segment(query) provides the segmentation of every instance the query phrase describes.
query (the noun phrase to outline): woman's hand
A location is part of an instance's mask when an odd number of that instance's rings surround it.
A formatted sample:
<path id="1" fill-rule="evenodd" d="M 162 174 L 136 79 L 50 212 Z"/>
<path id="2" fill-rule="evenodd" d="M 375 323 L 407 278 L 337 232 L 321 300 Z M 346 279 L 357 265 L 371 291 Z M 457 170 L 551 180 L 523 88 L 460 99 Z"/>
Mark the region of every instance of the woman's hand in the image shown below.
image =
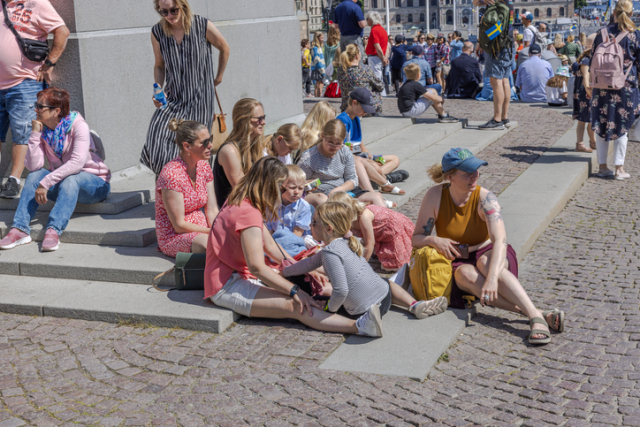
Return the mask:
<path id="1" fill-rule="evenodd" d="M 317 301 L 316 301 L 304 291 L 300 290 L 294 295 L 293 299 L 300 307 L 300 314 L 303 314 L 305 306 L 309 313 L 310 317 L 314 316 L 313 315 L 311 307 L 315 307 L 319 309 L 323 309 Z"/>
<path id="2" fill-rule="evenodd" d="M 308 273 L 306 274 L 308 274 L 319 282 L 324 289 L 330 282 L 328 277 L 324 274 L 320 272 L 316 271 L 312 271 Z"/>
<path id="3" fill-rule="evenodd" d="M 36 120 L 32 120 L 32 131 L 35 132 L 41 132 L 43 127 L 43 125 L 40 121 Z"/>
<path id="4" fill-rule="evenodd" d="M 460 243 L 447 238 L 438 237 L 434 237 L 432 246 L 441 254 L 451 261 L 461 256 L 458 250 L 454 245 Z"/>
<path id="5" fill-rule="evenodd" d="M 587 87 L 585 88 L 586 92 L 587 99 L 591 99 L 592 97 L 592 87 Z"/>
<path id="6" fill-rule="evenodd" d="M 154 104 L 156 108 L 158 108 L 162 107 L 162 103 L 157 100 L 156 100 L 154 96 L 152 96 L 152 99 Z"/>
<path id="7" fill-rule="evenodd" d="M 41 185 L 40 184 L 36 191 L 35 195 L 35 199 L 36 201 L 39 205 L 43 205 L 47 203 L 48 199 L 47 198 L 47 194 L 48 190 Z"/>
<path id="8" fill-rule="evenodd" d="M 489 305 L 498 298 L 498 282 L 497 277 L 493 279 L 487 279 L 484 284 L 481 292 L 480 301 L 483 306 L 488 304 Z"/>

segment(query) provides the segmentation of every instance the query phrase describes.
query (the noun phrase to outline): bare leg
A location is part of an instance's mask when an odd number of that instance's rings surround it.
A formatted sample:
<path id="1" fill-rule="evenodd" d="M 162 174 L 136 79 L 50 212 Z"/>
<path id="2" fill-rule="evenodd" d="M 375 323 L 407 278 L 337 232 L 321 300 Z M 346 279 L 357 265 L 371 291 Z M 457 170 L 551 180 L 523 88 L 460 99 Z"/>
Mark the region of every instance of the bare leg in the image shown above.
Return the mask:
<path id="1" fill-rule="evenodd" d="M 339 315 L 330 313 L 314 308 L 311 309 L 313 314 L 311 317 L 305 307 L 303 314 L 300 314 L 300 306 L 291 298 L 267 287 L 263 287 L 257 293 L 253 301 L 250 313 L 251 317 L 282 319 L 286 318 L 291 319 L 295 319 L 312 328 L 318 330 L 330 332 L 346 333 L 357 334 L 358 332 L 355 321 Z"/>
<path id="2" fill-rule="evenodd" d="M 385 164 L 381 166 L 382 172 L 385 176 L 386 175 L 390 173 L 399 167 L 400 163 L 400 161 L 398 157 L 394 155 L 384 155 L 383 157 L 385 160 Z"/>
<path id="3" fill-rule="evenodd" d="M 490 77 L 490 82 L 493 92 L 494 121 L 501 122 L 502 118 L 502 110 L 504 102 L 504 95 L 503 79 L 497 79 L 493 77 Z"/>
<path id="4" fill-rule="evenodd" d="M 443 106 L 441 102 L 436 102 L 434 101 L 432 105 L 435 110 L 436 110 L 437 114 L 441 115 L 442 116 L 446 114 L 444 110 Z"/>
<path id="5" fill-rule="evenodd" d="M 358 201 L 359 200 L 365 203 L 370 203 L 379 206 L 386 207 L 383 196 L 378 192 L 367 192 L 358 197 Z"/>
<path id="6" fill-rule="evenodd" d="M 381 174 L 373 164 L 373 162 L 360 158 L 362 161 L 363 167 L 366 169 L 367 175 L 371 181 L 375 182 L 380 185 L 386 184 L 387 179 L 386 175 Z"/>
<path id="7" fill-rule="evenodd" d="M 397 284 L 392 281 L 389 282 L 392 296 L 392 303 L 401 307 L 408 308 L 416 301 L 407 291 Z"/>
<path id="8" fill-rule="evenodd" d="M 511 92 L 511 88 L 508 77 L 507 79 L 502 79 L 503 86 L 503 90 L 504 98 L 502 106 L 501 117 L 502 120 L 508 119 L 508 115 L 510 103 Z"/>
<path id="9" fill-rule="evenodd" d="M 590 148 L 595 149 L 596 149 L 596 141 L 595 134 L 589 123 L 587 123 L 587 131 L 589 138 L 589 142 Z"/>
<path id="10" fill-rule="evenodd" d="M 205 253 L 206 251 L 208 240 L 208 235 L 203 233 L 201 233 L 196 236 L 192 242 L 191 248 L 191 252 L 194 253 Z"/>
<path id="11" fill-rule="evenodd" d="M 309 193 L 305 198 L 305 200 L 316 208 L 320 205 L 326 202 L 328 198 L 326 195 L 320 192 L 312 192 L 314 193 Z"/>
<path id="12" fill-rule="evenodd" d="M 576 145 L 577 144 L 583 143 L 584 136 L 584 132 L 586 123 L 581 121 L 578 121 L 577 126 L 577 131 L 576 129 L 577 135 Z"/>
<path id="13" fill-rule="evenodd" d="M 28 150 L 28 145 L 23 145 L 13 144 L 12 153 L 12 166 L 11 175 L 19 179 L 20 179 L 25 166 L 24 164 L 26 155 Z"/>
<path id="14" fill-rule="evenodd" d="M 359 186 L 364 190 L 371 192 L 375 191 L 374 190 L 371 183 L 371 178 L 368 173 L 365 164 L 366 160 L 358 156 L 353 156 L 356 170 L 356 173 L 358 177 L 359 182 Z"/>

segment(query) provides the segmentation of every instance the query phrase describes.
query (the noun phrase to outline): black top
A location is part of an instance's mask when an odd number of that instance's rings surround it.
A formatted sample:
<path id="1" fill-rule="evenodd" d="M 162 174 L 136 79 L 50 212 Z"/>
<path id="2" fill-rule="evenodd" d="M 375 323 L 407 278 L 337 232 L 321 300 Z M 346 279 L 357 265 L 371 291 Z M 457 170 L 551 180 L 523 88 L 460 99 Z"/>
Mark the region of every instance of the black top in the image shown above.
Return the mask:
<path id="1" fill-rule="evenodd" d="M 398 107 L 400 112 L 403 113 L 408 112 L 412 109 L 414 104 L 421 96 L 427 92 L 427 90 L 422 84 L 417 81 L 411 80 L 407 80 L 401 87 L 398 93 Z"/>
<path id="2" fill-rule="evenodd" d="M 483 81 L 478 60 L 465 53 L 451 61 L 451 68 L 448 76 L 447 87 L 447 96 L 454 98 L 470 98 L 478 87 L 479 83 Z"/>
<path id="3" fill-rule="evenodd" d="M 216 155 L 213 166 L 214 188 L 217 203 L 220 210 L 227 199 L 233 188 L 225 173 L 224 168 L 218 163 L 219 155 Z M 231 142 L 226 142 L 219 148 L 218 153 L 219 153 L 225 145 L 233 143 Z"/>

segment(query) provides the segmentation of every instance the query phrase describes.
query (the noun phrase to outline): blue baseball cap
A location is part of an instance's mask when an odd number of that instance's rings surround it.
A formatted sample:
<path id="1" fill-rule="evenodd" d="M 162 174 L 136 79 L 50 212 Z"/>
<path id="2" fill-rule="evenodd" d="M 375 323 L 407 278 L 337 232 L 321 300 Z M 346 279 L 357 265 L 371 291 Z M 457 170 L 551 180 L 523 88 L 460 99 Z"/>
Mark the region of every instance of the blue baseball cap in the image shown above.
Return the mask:
<path id="1" fill-rule="evenodd" d="M 526 13 L 519 15 L 522 17 L 520 18 L 526 19 L 530 21 L 533 21 L 534 17 L 532 13 L 530 12 L 526 12 Z"/>
<path id="2" fill-rule="evenodd" d="M 453 169 L 458 169 L 468 173 L 475 172 L 479 167 L 488 165 L 488 162 L 479 159 L 474 156 L 472 152 L 464 148 L 452 148 L 443 156 L 442 163 L 442 169 L 445 173 Z"/>

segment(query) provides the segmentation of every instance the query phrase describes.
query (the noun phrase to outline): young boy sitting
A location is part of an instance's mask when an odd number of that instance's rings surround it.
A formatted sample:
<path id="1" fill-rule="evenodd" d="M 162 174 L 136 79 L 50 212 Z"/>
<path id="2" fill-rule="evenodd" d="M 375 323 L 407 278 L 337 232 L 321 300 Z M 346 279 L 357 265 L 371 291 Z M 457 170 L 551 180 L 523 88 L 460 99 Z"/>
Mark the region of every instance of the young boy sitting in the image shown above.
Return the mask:
<path id="1" fill-rule="evenodd" d="M 405 117 L 409 117 L 414 120 L 426 111 L 432 104 L 438 115 L 438 121 L 441 123 L 454 123 L 460 120 L 446 113 L 443 108 L 443 98 L 437 94 L 436 90 L 431 88 L 425 88 L 419 81 L 421 75 L 420 68 L 417 64 L 411 63 L 404 68 L 404 72 L 408 80 L 402 86 L 398 94 L 398 107 L 401 114 Z"/>
<path id="2" fill-rule="evenodd" d="M 308 239 L 311 246 L 315 246 L 310 231 L 310 225 L 313 214 L 311 205 L 302 198 L 306 181 L 307 181 L 305 172 L 298 165 L 287 165 L 288 171 L 288 177 L 282 187 L 282 203 L 279 209 L 279 220 L 269 221 L 266 225 L 268 230 L 272 232 L 274 238 L 292 257 L 306 249 L 305 243 Z"/>
<path id="3" fill-rule="evenodd" d="M 360 117 L 375 110 L 372 104 L 372 94 L 367 88 L 357 88 L 350 93 L 347 109 L 335 118 L 344 123 L 347 130 L 347 136 L 344 144 L 351 144 L 351 148 L 356 164 L 356 170 L 362 188 L 367 190 L 365 177 L 361 176 L 361 170 L 359 166 L 363 167 L 366 172 L 368 180 L 374 182 L 380 186 L 380 191 L 384 193 L 405 194 L 404 190 L 395 187 L 392 183 L 403 181 L 409 178 L 409 173 L 401 170 L 395 171 L 400 163 L 399 158 L 394 155 L 383 155 L 384 162 L 373 161 L 374 155 L 369 152 L 362 141 L 362 133 Z"/>

